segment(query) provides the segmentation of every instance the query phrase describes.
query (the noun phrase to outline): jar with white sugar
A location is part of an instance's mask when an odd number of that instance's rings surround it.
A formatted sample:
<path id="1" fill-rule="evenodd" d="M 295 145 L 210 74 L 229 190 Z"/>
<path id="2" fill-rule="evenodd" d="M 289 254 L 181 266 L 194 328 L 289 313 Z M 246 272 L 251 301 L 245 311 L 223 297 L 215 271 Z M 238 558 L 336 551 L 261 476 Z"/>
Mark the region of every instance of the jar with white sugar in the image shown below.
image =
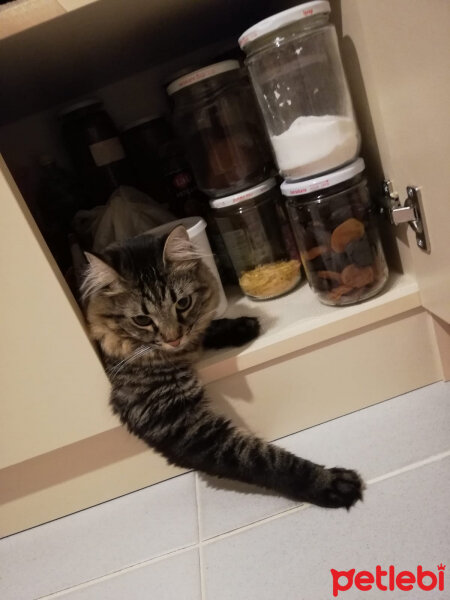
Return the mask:
<path id="1" fill-rule="evenodd" d="M 239 44 L 248 56 L 246 61 L 251 79 L 264 119 L 281 174 L 288 180 L 302 179 L 334 170 L 356 159 L 360 148 L 360 135 L 354 116 L 351 99 L 342 65 L 335 28 L 329 23 L 330 7 L 328 1 L 318 0 L 300 5 L 274 15 L 254 25 L 239 37 Z"/>

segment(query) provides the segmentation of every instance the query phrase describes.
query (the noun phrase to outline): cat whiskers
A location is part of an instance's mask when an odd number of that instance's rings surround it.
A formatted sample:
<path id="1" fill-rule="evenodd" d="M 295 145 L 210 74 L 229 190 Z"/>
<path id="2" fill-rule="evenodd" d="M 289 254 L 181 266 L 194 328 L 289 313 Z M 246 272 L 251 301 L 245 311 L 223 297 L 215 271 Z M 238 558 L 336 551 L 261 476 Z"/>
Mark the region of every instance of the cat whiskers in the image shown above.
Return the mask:
<path id="1" fill-rule="evenodd" d="M 154 346 L 147 345 L 140 346 L 129 356 L 118 363 L 112 368 L 107 370 L 107 373 L 111 380 L 115 378 L 120 371 L 129 363 L 141 356 L 154 349 Z"/>

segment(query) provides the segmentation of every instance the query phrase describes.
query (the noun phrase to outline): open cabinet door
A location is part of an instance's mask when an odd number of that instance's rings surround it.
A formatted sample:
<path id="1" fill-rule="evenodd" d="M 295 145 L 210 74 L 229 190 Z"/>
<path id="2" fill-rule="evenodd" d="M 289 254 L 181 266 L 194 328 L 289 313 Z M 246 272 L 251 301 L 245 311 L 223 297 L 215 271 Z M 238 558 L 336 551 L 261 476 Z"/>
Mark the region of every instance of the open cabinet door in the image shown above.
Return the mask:
<path id="1" fill-rule="evenodd" d="M 372 123 L 361 123 L 363 134 L 372 128 L 383 172 L 391 180 L 403 203 L 407 196 L 406 186 L 413 185 L 421 188 L 426 223 L 430 241 L 430 254 L 425 253 L 417 246 L 415 234 L 411 228 L 405 233 L 406 224 L 399 227 L 399 245 L 409 245 L 409 252 L 403 249 L 407 261 L 412 261 L 411 270 L 415 272 L 420 289 L 423 306 L 446 323 L 450 323 L 450 53 L 449 45 L 450 9 L 449 0 L 332 0 L 332 10 L 337 16 L 337 26 L 341 28 L 343 53 L 350 80 L 357 77 L 356 70 L 362 74 L 364 90 Z"/>
<path id="2" fill-rule="evenodd" d="M 1 213 L 0 226 L 0 312 L 1 316 L 0 363 L 1 398 L 0 407 L 0 469 L 51 451 L 93 435 L 105 429 L 105 421 L 111 420 L 111 427 L 117 425 L 109 410 L 107 400 L 109 385 L 101 364 L 85 332 L 81 314 L 52 258 L 28 209 L 4 162 L 0 156 L 0 183 Z"/>

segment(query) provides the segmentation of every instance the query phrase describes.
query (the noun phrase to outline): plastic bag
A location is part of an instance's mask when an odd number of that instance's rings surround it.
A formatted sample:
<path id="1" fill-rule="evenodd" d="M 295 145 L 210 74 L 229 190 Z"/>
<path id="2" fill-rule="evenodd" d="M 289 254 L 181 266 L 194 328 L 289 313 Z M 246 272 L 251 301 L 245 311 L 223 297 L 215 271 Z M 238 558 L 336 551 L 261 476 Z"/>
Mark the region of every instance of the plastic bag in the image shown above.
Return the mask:
<path id="1" fill-rule="evenodd" d="M 114 242 L 121 242 L 140 234 L 148 230 L 175 219 L 173 215 L 144 193 L 134 188 L 126 186 L 120 186 L 110 197 L 106 204 L 86 211 L 79 211 L 75 216 L 72 226 L 79 239 L 83 249 L 100 252 L 110 244 Z"/>

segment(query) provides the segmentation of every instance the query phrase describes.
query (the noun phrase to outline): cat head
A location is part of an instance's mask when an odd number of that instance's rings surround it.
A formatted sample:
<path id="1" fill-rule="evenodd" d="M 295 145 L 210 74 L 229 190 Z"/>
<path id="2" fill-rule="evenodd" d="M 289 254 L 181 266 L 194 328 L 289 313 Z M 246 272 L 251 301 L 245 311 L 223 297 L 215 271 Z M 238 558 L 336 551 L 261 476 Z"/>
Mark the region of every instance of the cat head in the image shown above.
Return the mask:
<path id="1" fill-rule="evenodd" d="M 86 309 L 86 314 L 92 337 L 99 342 L 104 352 L 111 357 L 125 358 L 141 349 L 147 355 L 153 352 L 166 354 L 174 358 L 197 348 L 203 334 L 213 317 L 219 299 L 217 282 L 190 241 L 185 228 L 179 225 L 167 236 L 161 238 L 146 234 L 136 237 L 121 244 L 110 246 L 101 257 L 86 253 L 89 262 L 83 282 L 82 291 Z"/>

